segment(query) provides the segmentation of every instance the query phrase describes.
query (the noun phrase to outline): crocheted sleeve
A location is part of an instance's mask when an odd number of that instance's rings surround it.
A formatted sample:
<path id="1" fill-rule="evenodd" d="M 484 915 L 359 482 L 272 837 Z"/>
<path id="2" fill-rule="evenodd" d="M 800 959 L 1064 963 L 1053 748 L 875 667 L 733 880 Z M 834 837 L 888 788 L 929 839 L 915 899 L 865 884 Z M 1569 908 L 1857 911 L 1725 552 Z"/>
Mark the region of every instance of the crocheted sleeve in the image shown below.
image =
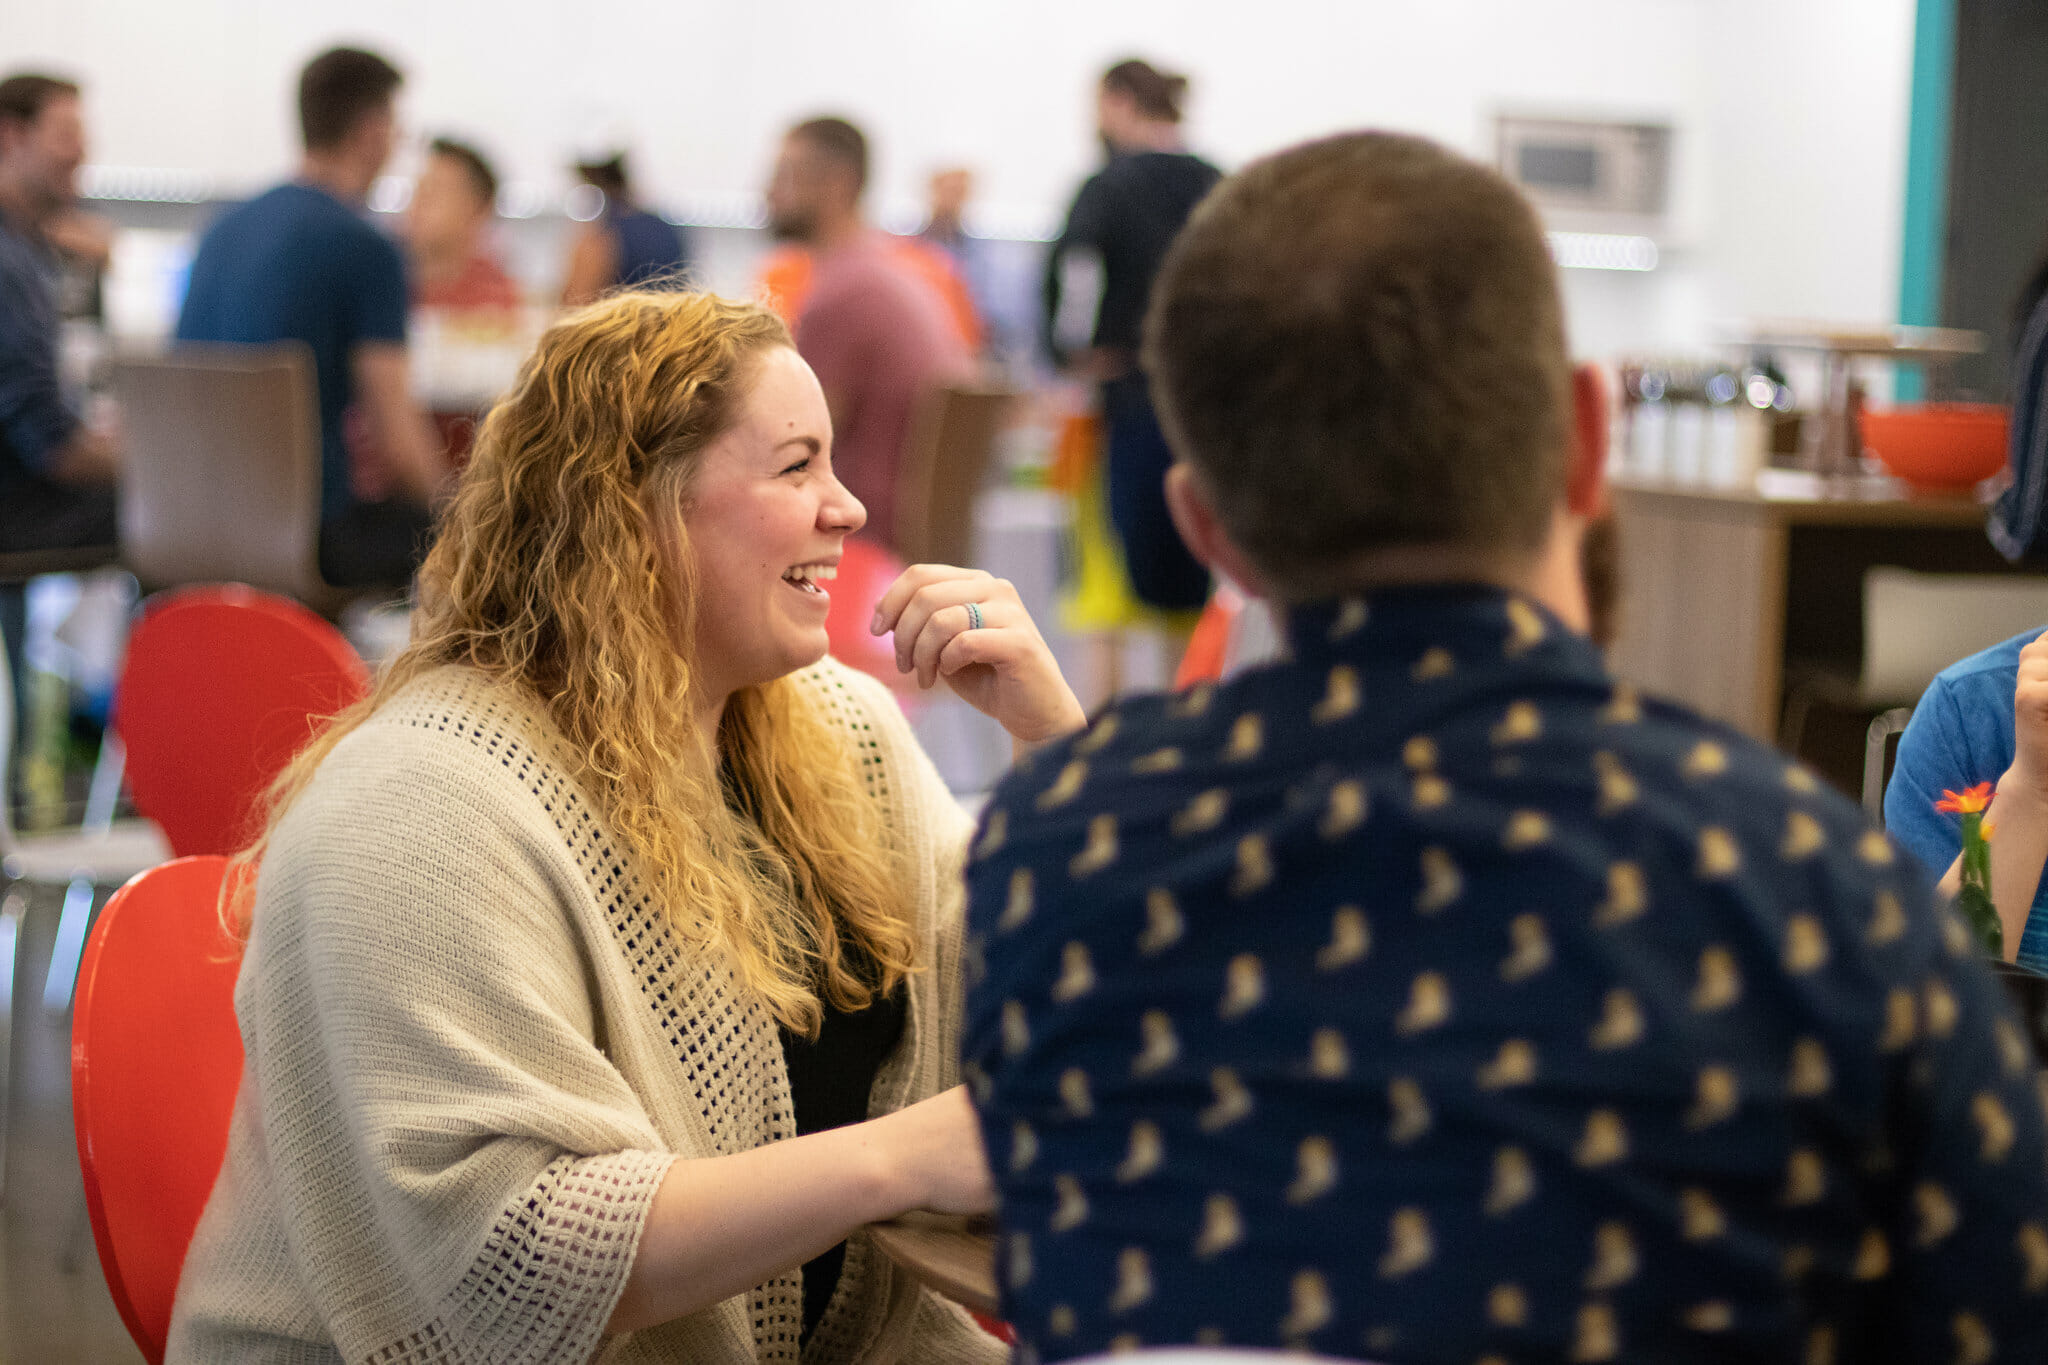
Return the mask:
<path id="1" fill-rule="evenodd" d="M 276 834 L 260 875 L 255 927 L 238 994 L 267 1169 L 291 1234 L 292 1270 L 345 1359 L 391 1365 L 589 1360 L 631 1268 L 651 1198 L 671 1161 L 638 1099 L 602 1049 L 588 962 L 602 928 L 534 783 L 488 746 L 426 728 L 374 723 L 339 745 Z"/>

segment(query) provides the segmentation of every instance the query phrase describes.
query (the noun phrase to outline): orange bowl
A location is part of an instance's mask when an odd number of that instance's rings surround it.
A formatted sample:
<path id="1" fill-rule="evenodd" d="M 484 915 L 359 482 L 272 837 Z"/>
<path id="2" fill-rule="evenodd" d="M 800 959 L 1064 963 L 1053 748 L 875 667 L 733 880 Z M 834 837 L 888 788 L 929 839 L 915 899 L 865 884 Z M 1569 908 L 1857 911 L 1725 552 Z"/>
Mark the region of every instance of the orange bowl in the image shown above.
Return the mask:
<path id="1" fill-rule="evenodd" d="M 1866 410 L 1861 416 L 1861 440 L 1895 477 L 1916 487 L 1953 489 L 1968 487 L 1996 473 L 2006 462 L 2009 410 L 2001 405 L 1955 403 L 1903 406 L 1881 411 Z"/>

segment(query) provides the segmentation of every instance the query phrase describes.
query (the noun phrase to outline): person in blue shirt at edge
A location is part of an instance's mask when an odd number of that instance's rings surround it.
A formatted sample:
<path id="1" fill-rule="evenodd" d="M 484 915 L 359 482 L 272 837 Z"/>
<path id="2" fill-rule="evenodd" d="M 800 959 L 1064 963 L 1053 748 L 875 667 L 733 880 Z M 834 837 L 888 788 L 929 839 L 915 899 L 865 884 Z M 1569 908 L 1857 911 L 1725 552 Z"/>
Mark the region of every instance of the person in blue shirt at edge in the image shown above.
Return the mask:
<path id="1" fill-rule="evenodd" d="M 690 259 L 684 231 L 638 205 L 629 179 L 625 152 L 617 151 L 594 160 L 578 162 L 575 168 L 580 179 L 603 195 L 602 211 L 594 219 L 580 225 L 573 236 L 562 301 L 567 308 L 585 305 L 612 290 L 642 287 L 682 286 Z"/>
<path id="2" fill-rule="evenodd" d="M 296 177 L 225 213 L 206 231 L 195 256 L 177 330 L 179 341 L 262 344 L 299 340 L 312 350 L 322 442 L 320 569 L 324 580 L 339 587 L 403 586 L 420 560 L 431 531 L 431 505 L 451 475 L 439 438 L 411 390 L 406 351 L 407 286 L 401 252 L 363 218 L 366 197 L 392 152 L 396 134 L 395 94 L 403 75 L 380 56 L 356 49 L 336 48 L 316 56 L 301 73 L 298 95 L 304 154 Z M 358 404 L 400 487 L 382 501 L 361 501 L 351 490 L 345 414 Z"/>
<path id="3" fill-rule="evenodd" d="M 1366 132 L 1273 155 L 1223 182 L 1193 215 L 1162 267 L 1145 330 L 1145 366 L 1177 458 L 1166 491 L 1187 544 L 1210 565 L 1285 609 L 1292 656 L 1215 686 L 1122 702 L 1019 767 L 995 792 L 970 855 L 970 988 L 962 1051 L 999 1189 L 1001 1305 L 1028 1362 L 1187 1342 L 1304 1349 L 1406 1365 L 1611 1361 L 2038 1362 L 2048 1358 L 2048 1158 L 2036 1060 L 2016 1016 L 1959 920 L 1858 809 L 1783 755 L 1611 679 L 1593 642 L 1579 547 L 1605 510 L 1606 400 L 1597 372 L 1569 365 L 1556 275 L 1536 214 L 1493 172 L 1417 138 Z"/>

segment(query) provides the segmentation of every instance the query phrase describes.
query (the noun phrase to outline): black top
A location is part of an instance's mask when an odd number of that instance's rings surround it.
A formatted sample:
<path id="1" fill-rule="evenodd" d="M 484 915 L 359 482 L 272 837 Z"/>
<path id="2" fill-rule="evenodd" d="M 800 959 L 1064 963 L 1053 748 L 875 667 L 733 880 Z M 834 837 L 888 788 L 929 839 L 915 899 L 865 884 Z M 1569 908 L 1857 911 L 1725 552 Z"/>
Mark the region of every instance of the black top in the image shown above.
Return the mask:
<path id="1" fill-rule="evenodd" d="M 1103 286 L 1093 340 L 1097 347 L 1136 352 L 1151 285 L 1170 243 L 1197 204 L 1222 175 L 1215 166 L 1189 153 L 1142 152 L 1117 156 L 1080 187 L 1064 230 L 1049 257 L 1045 287 L 1048 350 L 1060 358 L 1050 330 L 1060 306 L 1062 256 L 1071 249 L 1093 249 L 1102 258 Z"/>
<path id="2" fill-rule="evenodd" d="M 901 1038 L 906 1018 L 905 993 L 901 987 L 876 999 L 864 1010 L 848 1013 L 827 1004 L 819 1034 L 814 1042 L 783 1030 L 781 1034 L 798 1134 L 806 1135 L 866 1120 L 874 1078 Z M 845 1253 L 844 1241 L 804 1264 L 802 1338 L 808 1340 L 839 1281 Z"/>

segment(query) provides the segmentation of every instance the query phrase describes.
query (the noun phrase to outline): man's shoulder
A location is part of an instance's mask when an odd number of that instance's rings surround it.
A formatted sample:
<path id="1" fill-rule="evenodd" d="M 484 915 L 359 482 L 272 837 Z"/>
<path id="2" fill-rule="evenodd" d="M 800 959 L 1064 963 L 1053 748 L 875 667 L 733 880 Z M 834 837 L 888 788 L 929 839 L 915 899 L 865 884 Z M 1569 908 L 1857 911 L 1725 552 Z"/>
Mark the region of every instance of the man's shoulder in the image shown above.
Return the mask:
<path id="1" fill-rule="evenodd" d="M 2024 648 L 2048 628 L 2044 626 L 2030 629 L 1951 664 L 1936 675 L 1931 688 L 1933 692 L 1972 696 L 1988 690 L 2000 696 L 2008 706 L 2016 683 L 2019 658 Z"/>

